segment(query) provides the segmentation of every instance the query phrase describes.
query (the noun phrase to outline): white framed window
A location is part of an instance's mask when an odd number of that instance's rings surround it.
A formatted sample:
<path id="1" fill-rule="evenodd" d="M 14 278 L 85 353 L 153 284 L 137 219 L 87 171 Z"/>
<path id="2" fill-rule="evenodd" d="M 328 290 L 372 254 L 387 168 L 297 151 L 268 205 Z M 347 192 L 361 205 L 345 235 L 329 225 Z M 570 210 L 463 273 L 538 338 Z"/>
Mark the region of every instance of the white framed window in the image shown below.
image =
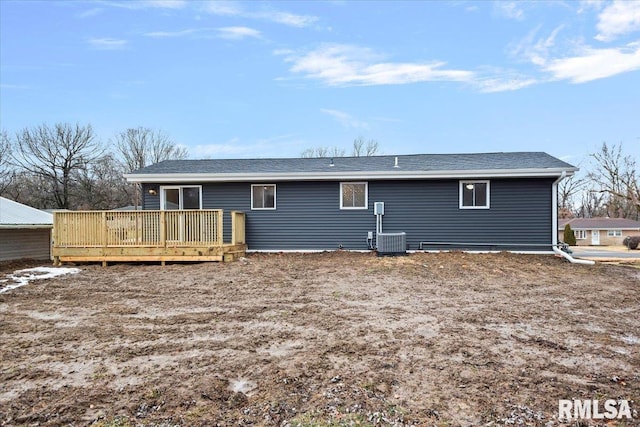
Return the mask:
<path id="1" fill-rule="evenodd" d="M 368 209 L 368 182 L 340 182 L 340 209 Z"/>
<path id="2" fill-rule="evenodd" d="M 609 237 L 621 237 L 622 235 L 622 231 L 620 230 L 608 230 L 607 235 Z"/>
<path id="3" fill-rule="evenodd" d="M 202 186 L 198 185 L 194 186 L 160 186 L 160 206 L 161 210 L 185 210 L 202 209 Z"/>
<path id="4" fill-rule="evenodd" d="M 251 210 L 276 210 L 276 184 L 251 184 Z"/>
<path id="5" fill-rule="evenodd" d="M 587 239 L 587 234 L 586 230 L 573 230 L 575 237 L 578 240 L 583 240 Z"/>
<path id="6" fill-rule="evenodd" d="M 490 209 L 490 180 L 461 180 L 459 183 L 459 209 Z"/>

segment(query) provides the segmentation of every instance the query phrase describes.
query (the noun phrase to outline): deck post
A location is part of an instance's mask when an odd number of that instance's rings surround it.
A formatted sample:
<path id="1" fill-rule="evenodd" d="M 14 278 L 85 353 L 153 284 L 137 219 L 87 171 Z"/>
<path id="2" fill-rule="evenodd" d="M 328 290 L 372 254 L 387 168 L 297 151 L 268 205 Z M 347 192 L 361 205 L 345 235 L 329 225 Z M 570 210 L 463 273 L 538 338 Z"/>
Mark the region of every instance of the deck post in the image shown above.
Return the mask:
<path id="1" fill-rule="evenodd" d="M 216 213 L 216 217 L 217 221 L 216 225 L 217 229 L 217 242 L 219 247 L 223 247 L 223 239 L 224 241 L 223 232 L 223 225 L 224 211 L 219 209 Z"/>
<path id="2" fill-rule="evenodd" d="M 234 245 L 245 244 L 245 216 L 244 212 L 236 211 L 231 211 L 232 225 L 232 244 Z"/>
<path id="3" fill-rule="evenodd" d="M 53 256 L 58 239 L 59 232 L 58 231 L 59 227 L 59 223 L 58 219 L 57 212 L 53 211 L 53 223 L 54 225 L 52 231 L 52 240 L 50 248 L 51 253 Z M 53 258 L 53 265 L 57 267 L 61 265 L 59 257 L 54 255 Z"/>
<path id="4" fill-rule="evenodd" d="M 103 251 L 102 255 L 106 257 L 107 253 L 106 249 L 108 245 L 108 232 L 107 228 L 106 211 L 103 211 L 101 216 L 102 222 L 102 231 L 101 229 L 102 237 Z M 103 261 L 101 266 L 105 267 L 107 266 L 105 261 Z"/>
<path id="5" fill-rule="evenodd" d="M 160 225 L 159 223 L 160 229 L 160 234 L 159 239 L 160 237 L 160 242 L 159 242 L 162 247 L 166 247 L 166 230 L 165 211 L 161 209 L 160 214 Z"/>

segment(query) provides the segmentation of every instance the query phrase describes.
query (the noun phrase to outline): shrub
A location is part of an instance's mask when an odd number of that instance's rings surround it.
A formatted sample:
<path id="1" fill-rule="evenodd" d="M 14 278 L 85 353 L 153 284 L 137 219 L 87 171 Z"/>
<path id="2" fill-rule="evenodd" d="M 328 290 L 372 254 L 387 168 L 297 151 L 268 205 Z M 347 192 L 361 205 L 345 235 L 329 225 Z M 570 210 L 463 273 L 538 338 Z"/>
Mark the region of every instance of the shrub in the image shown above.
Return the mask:
<path id="1" fill-rule="evenodd" d="M 623 245 L 624 245 L 629 249 L 637 249 L 640 244 L 640 236 L 627 236 L 623 241 Z"/>
<path id="2" fill-rule="evenodd" d="M 564 232 L 563 241 L 567 244 L 571 246 L 575 246 L 577 242 L 573 231 L 571 228 L 570 224 L 566 224 L 564 228 Z"/>

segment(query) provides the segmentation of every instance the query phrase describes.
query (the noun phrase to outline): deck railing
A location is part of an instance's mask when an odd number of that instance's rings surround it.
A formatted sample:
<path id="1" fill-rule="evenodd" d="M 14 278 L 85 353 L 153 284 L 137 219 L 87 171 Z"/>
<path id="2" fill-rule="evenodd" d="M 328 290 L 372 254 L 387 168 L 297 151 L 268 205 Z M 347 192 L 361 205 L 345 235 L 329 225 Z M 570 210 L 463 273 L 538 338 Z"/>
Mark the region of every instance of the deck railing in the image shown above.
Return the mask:
<path id="1" fill-rule="evenodd" d="M 94 211 L 54 212 L 54 248 L 85 247 L 179 247 L 202 246 L 223 246 L 223 210 L 201 210 L 155 211 L 142 210 L 140 211 Z M 244 241 L 244 212 L 232 212 L 233 234 L 241 234 Z M 241 220 L 242 230 L 236 230 Z"/>

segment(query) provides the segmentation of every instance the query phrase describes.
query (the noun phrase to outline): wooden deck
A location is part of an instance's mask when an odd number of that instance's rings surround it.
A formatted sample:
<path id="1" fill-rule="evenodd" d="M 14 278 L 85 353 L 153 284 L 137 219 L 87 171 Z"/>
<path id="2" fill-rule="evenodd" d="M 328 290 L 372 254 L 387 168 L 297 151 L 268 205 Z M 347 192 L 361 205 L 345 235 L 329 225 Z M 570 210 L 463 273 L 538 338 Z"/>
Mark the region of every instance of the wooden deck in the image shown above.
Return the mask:
<path id="1" fill-rule="evenodd" d="M 167 261 L 231 261 L 246 254 L 245 229 L 245 213 L 236 211 L 230 212 L 232 232 L 231 242 L 223 242 L 223 210 L 196 210 L 154 211 L 142 210 L 140 211 L 93 211 L 55 212 L 52 253 L 56 264 L 63 262 L 102 262 L 104 266 L 109 262 L 155 261 L 163 264 Z"/>

